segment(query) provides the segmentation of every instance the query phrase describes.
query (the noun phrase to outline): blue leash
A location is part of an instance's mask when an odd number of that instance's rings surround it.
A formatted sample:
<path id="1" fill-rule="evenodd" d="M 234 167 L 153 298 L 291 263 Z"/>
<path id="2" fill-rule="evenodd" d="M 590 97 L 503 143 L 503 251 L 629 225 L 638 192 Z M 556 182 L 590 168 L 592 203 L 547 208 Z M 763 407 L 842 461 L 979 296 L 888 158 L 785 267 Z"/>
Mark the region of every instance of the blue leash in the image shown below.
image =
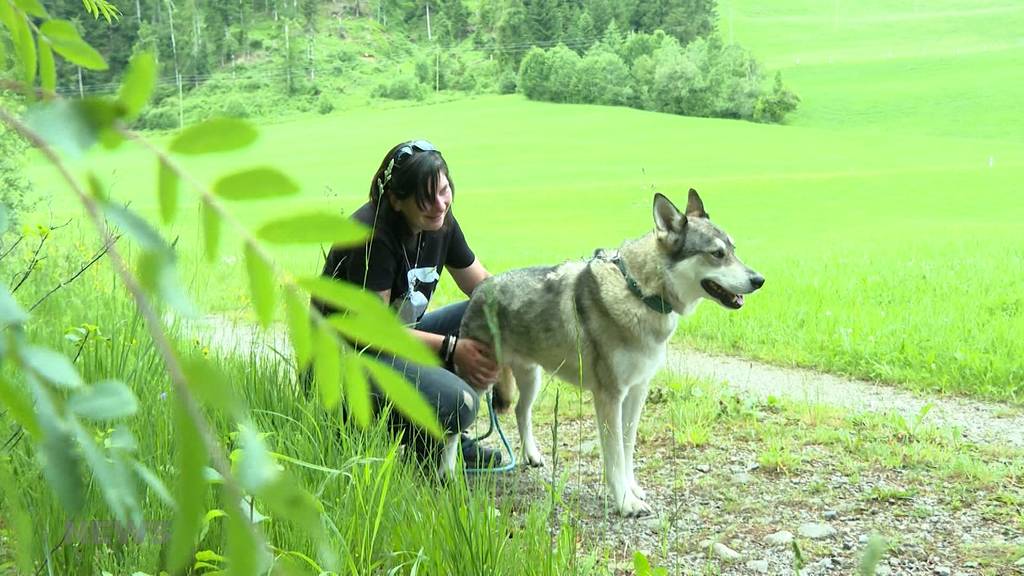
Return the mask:
<path id="1" fill-rule="evenodd" d="M 493 407 L 493 393 L 488 391 L 487 396 L 490 421 L 488 430 L 482 435 L 473 440 L 478 441 L 488 438 L 496 429 L 509 459 L 509 463 L 499 467 L 489 468 L 467 468 L 463 471 L 468 474 L 497 474 L 510 472 L 515 469 L 516 463 L 516 459 L 512 449 L 499 423 L 496 412 Z"/>

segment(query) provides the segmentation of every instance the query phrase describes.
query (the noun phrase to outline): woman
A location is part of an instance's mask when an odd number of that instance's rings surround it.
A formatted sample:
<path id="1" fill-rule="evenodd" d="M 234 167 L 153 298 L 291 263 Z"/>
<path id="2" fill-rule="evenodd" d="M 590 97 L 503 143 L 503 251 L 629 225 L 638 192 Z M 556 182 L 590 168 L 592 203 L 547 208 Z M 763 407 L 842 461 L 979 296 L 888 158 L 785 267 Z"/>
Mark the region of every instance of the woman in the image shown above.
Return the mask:
<path id="1" fill-rule="evenodd" d="M 455 190 L 447 165 L 440 152 L 428 141 L 418 140 L 398 144 L 387 153 L 372 180 L 368 201 L 351 216 L 374 231 L 365 245 L 352 248 L 336 248 L 330 251 L 322 275 L 356 284 L 376 293 L 393 308 L 412 333 L 438 354 L 445 368 L 430 368 L 392 359 L 393 365 L 411 381 L 435 409 L 441 426 L 447 434 L 462 434 L 462 453 L 467 467 L 497 466 L 501 464 L 501 453 L 480 446 L 463 434 L 475 418 L 479 405 L 478 390 L 483 390 L 497 378 L 497 368 L 490 349 L 478 341 L 458 338 L 457 333 L 468 300 L 423 315 L 437 285 L 443 268 L 447 269 L 461 290 L 468 296 L 489 274 L 470 249 L 451 210 Z M 392 425 L 403 432 L 423 459 L 434 462 L 442 447 L 393 411 Z M 323 315 L 335 312 L 328 304 L 313 300 Z M 385 400 L 378 390 L 374 389 L 375 406 L 379 410 Z"/>

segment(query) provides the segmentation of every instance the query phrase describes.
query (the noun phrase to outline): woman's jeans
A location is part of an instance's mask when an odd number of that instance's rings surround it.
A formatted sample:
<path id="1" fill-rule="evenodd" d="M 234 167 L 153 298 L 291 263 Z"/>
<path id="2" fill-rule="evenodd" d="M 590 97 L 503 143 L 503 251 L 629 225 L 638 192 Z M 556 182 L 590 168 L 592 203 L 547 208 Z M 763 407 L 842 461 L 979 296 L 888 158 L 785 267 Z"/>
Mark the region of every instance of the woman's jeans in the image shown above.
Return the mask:
<path id="1" fill-rule="evenodd" d="M 460 377 L 442 367 L 426 367 L 382 354 L 379 359 L 385 363 L 390 364 L 410 381 L 434 409 L 445 435 L 459 434 L 467 429 L 476 417 L 480 401 L 477 392 Z M 457 333 L 468 304 L 468 300 L 427 313 L 413 328 L 426 332 L 443 335 Z M 410 443 L 421 458 L 432 460 L 440 451 L 442 444 L 404 418 L 393 406 L 389 423 L 393 430 L 402 432 L 406 442 Z M 372 389 L 375 410 L 379 413 L 388 401 L 377 386 L 373 384 Z"/>

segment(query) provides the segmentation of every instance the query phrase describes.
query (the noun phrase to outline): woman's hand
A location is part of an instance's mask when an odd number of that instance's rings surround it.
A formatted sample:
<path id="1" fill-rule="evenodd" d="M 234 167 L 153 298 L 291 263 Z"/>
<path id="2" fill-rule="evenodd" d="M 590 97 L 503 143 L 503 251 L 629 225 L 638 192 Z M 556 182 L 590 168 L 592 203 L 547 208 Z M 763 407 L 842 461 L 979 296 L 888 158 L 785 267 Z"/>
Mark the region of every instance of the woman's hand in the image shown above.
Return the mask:
<path id="1" fill-rule="evenodd" d="M 497 379 L 498 373 L 498 367 L 488 346 L 476 340 L 465 338 L 458 338 L 453 355 L 453 362 L 457 373 L 476 389 L 485 390 L 491 386 Z"/>

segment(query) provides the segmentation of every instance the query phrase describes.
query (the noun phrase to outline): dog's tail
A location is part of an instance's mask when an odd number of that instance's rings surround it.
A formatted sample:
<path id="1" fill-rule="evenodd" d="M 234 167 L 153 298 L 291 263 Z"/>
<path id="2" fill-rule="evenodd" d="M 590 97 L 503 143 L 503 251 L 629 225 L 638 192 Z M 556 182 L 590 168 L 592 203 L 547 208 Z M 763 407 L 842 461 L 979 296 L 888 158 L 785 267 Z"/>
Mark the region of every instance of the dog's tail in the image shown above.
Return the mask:
<path id="1" fill-rule="evenodd" d="M 508 412 L 512 405 L 515 386 L 515 378 L 511 369 L 509 366 L 502 366 L 498 379 L 493 388 L 493 396 L 492 400 L 494 409 L 499 413 L 503 414 Z"/>

